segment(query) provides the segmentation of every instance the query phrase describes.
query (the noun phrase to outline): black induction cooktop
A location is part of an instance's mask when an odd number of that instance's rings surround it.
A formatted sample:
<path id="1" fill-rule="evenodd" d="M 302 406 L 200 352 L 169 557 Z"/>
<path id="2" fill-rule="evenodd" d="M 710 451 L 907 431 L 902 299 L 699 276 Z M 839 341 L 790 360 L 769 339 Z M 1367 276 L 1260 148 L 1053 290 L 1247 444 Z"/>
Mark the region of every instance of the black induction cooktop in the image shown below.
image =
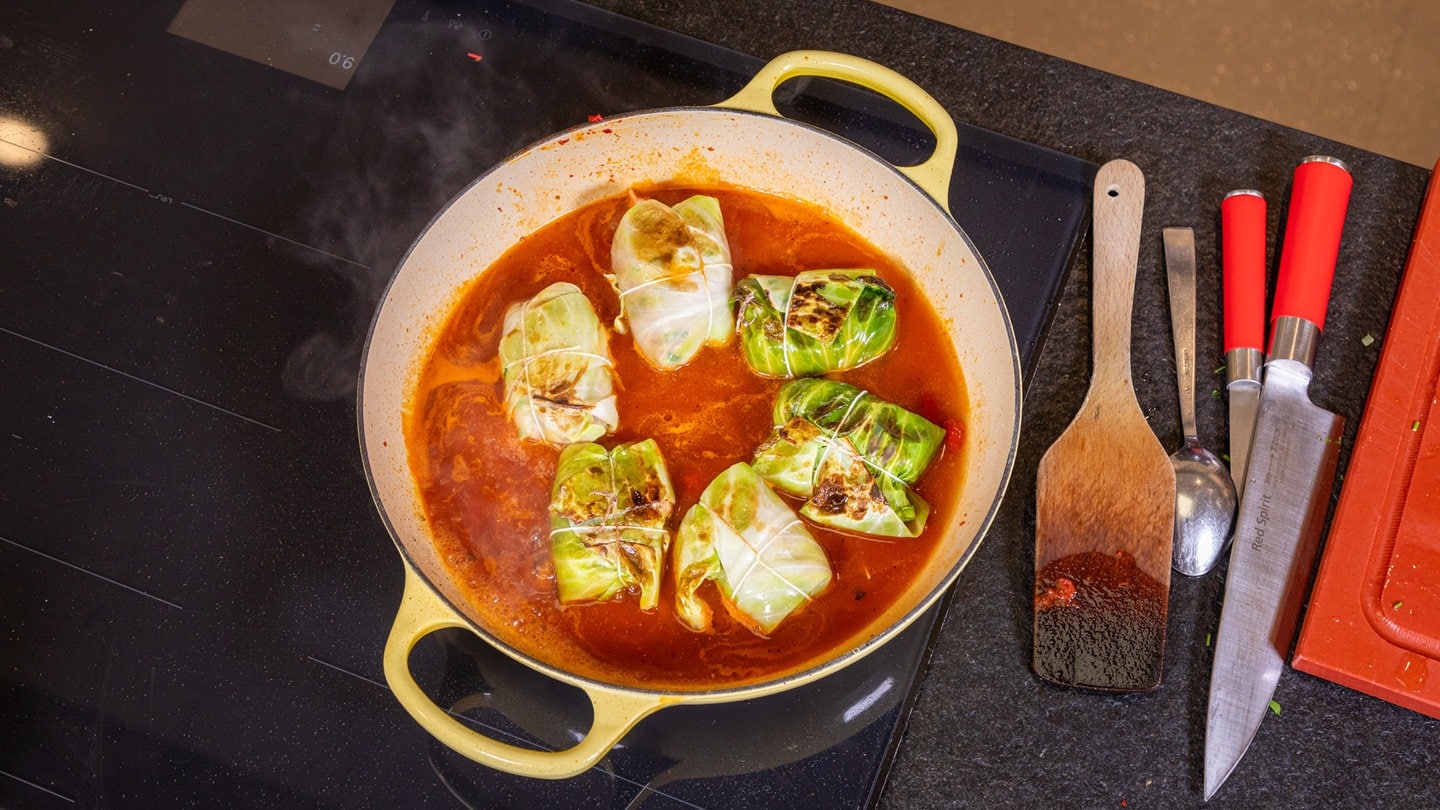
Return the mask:
<path id="1" fill-rule="evenodd" d="M 877 795 L 943 612 L 943 604 L 876 654 L 815 684 L 746 703 L 665 710 L 641 722 L 597 769 L 553 783 L 505 775 L 472 763 L 431 740 L 390 696 L 381 673 L 381 651 L 401 593 L 402 564 L 371 503 L 355 436 L 354 392 L 362 340 L 383 288 L 410 243 L 447 200 L 494 163 L 542 137 L 602 114 L 721 101 L 740 89 L 763 61 L 571 2 L 176 0 L 145 5 L 21 0 L 0 5 L 0 661 L 0 806 L 552 806 L 593 807 L 858 806 Z M 962 125 L 950 207 L 997 277 L 1028 369 L 1086 218 L 1093 165 L 963 124 L 965 110 L 949 110 Z M 569 746 L 590 722 L 585 696 L 521 667 L 464 632 L 446 631 L 422 641 L 411 665 L 440 705 L 491 733 L 550 748 Z M 782 112 L 837 131 L 896 164 L 923 161 L 933 139 L 892 102 L 824 80 L 798 80 L 780 88 Z"/>

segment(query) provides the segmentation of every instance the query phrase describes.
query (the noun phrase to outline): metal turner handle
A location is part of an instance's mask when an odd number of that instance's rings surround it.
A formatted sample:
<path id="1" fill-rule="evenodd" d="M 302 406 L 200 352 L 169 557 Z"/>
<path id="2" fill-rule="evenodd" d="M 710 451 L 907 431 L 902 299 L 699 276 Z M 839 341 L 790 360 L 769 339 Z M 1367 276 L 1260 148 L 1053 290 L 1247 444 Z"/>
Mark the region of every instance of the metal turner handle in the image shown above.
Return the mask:
<path id="1" fill-rule="evenodd" d="M 1189 228 L 1167 227 L 1163 232 L 1170 312 L 1176 364 L 1182 432 L 1187 441 L 1196 440 L 1198 435 L 1195 412 L 1196 264 L 1193 229 Z"/>

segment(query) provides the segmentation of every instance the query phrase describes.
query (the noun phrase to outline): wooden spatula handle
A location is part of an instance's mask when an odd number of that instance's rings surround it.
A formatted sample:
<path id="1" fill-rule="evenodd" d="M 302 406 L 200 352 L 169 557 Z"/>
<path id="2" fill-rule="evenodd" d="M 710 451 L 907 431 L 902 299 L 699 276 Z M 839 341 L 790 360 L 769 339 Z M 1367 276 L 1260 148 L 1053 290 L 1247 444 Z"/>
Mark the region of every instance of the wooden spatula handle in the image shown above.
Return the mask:
<path id="1" fill-rule="evenodd" d="M 1093 274 L 1092 289 L 1094 386 L 1121 383 L 1128 390 L 1131 370 L 1131 321 L 1145 193 L 1144 175 L 1136 165 L 1126 160 L 1115 160 L 1101 166 L 1094 182 L 1093 201 Z"/>

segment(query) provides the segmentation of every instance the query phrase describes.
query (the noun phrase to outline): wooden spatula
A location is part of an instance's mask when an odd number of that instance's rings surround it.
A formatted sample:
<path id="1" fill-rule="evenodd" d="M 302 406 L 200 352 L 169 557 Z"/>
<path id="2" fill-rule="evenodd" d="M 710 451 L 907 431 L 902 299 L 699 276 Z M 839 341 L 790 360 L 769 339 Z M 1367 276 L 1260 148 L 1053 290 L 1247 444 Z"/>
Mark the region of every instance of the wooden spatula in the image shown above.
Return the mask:
<path id="1" fill-rule="evenodd" d="M 1144 176 L 1135 164 L 1120 159 L 1103 165 L 1095 178 L 1093 200 L 1093 369 L 1090 388 L 1078 414 L 1041 460 L 1037 478 L 1036 572 L 1033 668 L 1042 678 L 1063 685 L 1113 691 L 1141 691 L 1156 688 L 1161 679 L 1174 525 L 1175 477 L 1170 459 L 1148 424 L 1135 397 L 1130 371 L 1131 320 L 1144 202 Z"/>

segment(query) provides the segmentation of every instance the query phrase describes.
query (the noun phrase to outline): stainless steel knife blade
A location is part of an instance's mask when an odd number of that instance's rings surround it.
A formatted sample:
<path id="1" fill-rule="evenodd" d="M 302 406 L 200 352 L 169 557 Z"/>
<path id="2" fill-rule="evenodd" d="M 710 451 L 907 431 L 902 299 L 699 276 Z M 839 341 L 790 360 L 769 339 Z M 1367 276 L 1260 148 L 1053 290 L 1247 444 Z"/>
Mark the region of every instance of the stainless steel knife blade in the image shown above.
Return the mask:
<path id="1" fill-rule="evenodd" d="M 1207 800 L 1235 768 L 1260 726 L 1283 670 L 1329 502 L 1344 419 L 1312 404 L 1308 397 L 1309 367 L 1298 359 L 1270 361 L 1260 402 L 1249 485 L 1241 506 L 1216 644 L 1206 728 L 1205 791 Z"/>
<path id="2" fill-rule="evenodd" d="M 1261 385 L 1260 371 L 1262 354 L 1257 350 L 1240 349 L 1227 353 L 1227 394 L 1229 402 L 1229 444 L 1230 468 L 1237 493 L 1243 500 L 1245 480 L 1248 469 L 1255 424 L 1259 408 Z"/>
<path id="3" fill-rule="evenodd" d="M 1311 370 L 1324 321 L 1352 180 L 1344 164 L 1331 158 L 1311 157 L 1302 161 L 1295 172 L 1275 300 L 1269 350 L 1217 636 L 1207 715 L 1204 776 L 1207 800 L 1236 768 L 1259 728 L 1282 673 L 1293 638 L 1301 600 L 1310 576 L 1334 478 L 1343 419 L 1314 405 L 1308 396 Z"/>

